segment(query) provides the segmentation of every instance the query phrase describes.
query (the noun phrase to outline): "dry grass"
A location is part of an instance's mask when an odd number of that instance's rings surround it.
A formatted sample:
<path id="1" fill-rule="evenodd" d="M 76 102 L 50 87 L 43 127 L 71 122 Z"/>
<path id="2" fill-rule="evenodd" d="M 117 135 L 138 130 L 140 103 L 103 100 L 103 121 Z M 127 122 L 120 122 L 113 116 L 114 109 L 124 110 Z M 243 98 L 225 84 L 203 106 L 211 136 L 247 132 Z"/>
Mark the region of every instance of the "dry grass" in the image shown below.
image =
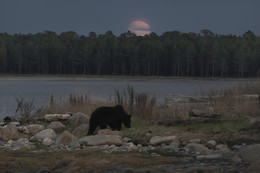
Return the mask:
<path id="1" fill-rule="evenodd" d="M 242 85 L 240 85 L 231 89 L 220 91 L 211 92 L 208 97 L 211 102 L 210 106 L 211 106 L 218 112 L 219 112 L 223 113 L 227 115 L 226 118 L 232 118 L 232 115 L 236 115 L 236 117 L 238 117 L 255 116 L 259 115 L 260 107 L 260 83 L 247 83 Z"/>
<path id="2" fill-rule="evenodd" d="M 50 98 L 50 103 L 48 107 L 44 110 L 46 114 L 47 113 L 61 113 L 72 112 L 70 113 L 80 112 L 90 115 L 97 107 L 102 106 L 110 106 L 114 105 L 113 102 L 109 101 L 96 100 L 91 98 L 86 94 L 79 94 L 73 93 L 66 99 L 60 100 L 62 101 L 57 101 L 55 100 L 53 94 Z"/>
<path id="3" fill-rule="evenodd" d="M 203 100 L 192 100 L 188 102 L 169 102 L 161 103 L 157 102 L 157 98 L 155 96 L 151 96 L 145 93 L 137 93 L 132 86 L 128 86 L 122 89 L 115 89 L 115 94 L 114 101 L 102 101 L 91 98 L 86 94 L 72 94 L 66 99 L 55 100 L 54 95 L 50 95 L 50 102 L 48 106 L 37 110 L 31 110 L 35 108 L 31 101 L 27 103 L 22 99 L 17 101 L 18 105 L 17 112 L 24 118 L 31 118 L 37 116 L 42 116 L 46 113 L 51 113 L 82 112 L 89 115 L 98 107 L 103 106 L 112 106 L 116 104 L 120 104 L 123 105 L 127 112 L 131 114 L 133 118 L 137 117 L 148 122 L 155 122 L 159 120 L 166 120 L 170 119 L 171 121 L 180 120 L 186 120 L 190 118 L 189 115 L 190 110 L 195 109 L 201 109 L 205 110 L 210 109 L 225 115 L 225 119 L 240 119 L 249 116 L 255 116 L 259 115 L 260 105 L 259 98 L 248 97 L 249 94 L 260 95 L 260 83 L 248 83 L 231 89 L 220 91 L 215 91 L 205 95 Z"/>

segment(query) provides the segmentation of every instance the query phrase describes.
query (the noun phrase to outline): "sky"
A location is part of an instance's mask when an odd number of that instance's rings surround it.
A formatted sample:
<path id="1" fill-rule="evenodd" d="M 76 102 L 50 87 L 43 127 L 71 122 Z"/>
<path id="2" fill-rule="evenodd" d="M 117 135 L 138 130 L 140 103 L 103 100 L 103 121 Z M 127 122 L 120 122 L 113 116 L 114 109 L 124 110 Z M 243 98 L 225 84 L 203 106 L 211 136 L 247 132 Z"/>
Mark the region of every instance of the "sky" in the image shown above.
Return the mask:
<path id="1" fill-rule="evenodd" d="M 128 31 L 131 23 L 137 20 L 142 21 L 148 24 L 150 31 L 160 35 L 168 31 L 178 31 L 186 33 L 192 32 L 197 33 L 204 29 L 208 29 L 214 33 L 227 35 L 229 34 L 238 35 L 242 35 L 249 30 L 253 31 L 258 36 L 260 36 L 260 0 L 0 0 L 0 33 L 6 33 L 10 34 L 19 33 L 26 34 L 30 33 L 34 34 L 40 32 L 49 31 L 53 31 L 57 33 L 73 31 L 81 35 L 87 35 L 91 32 L 95 32 L 98 34 L 103 34 L 111 30 L 115 35 L 119 35 Z"/>

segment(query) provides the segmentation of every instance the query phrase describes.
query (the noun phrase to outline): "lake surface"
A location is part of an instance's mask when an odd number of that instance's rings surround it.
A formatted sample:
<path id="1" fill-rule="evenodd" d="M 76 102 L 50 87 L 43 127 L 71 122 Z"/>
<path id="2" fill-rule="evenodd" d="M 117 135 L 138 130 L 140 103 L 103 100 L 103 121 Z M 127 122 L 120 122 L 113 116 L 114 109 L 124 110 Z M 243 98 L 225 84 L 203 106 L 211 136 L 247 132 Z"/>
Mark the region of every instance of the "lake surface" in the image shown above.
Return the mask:
<path id="1" fill-rule="evenodd" d="M 133 86 L 136 92 L 144 92 L 156 96 L 158 100 L 162 101 L 175 95 L 179 95 L 196 97 L 201 95 L 203 93 L 214 90 L 220 90 L 233 87 L 247 81 L 241 80 L 206 80 L 174 79 L 144 79 L 102 78 L 91 78 L 67 77 L 61 78 L 51 77 L 47 78 L 35 77 L 20 77 L 22 78 L 14 77 L 0 77 L 0 118 L 2 117 L 15 115 L 15 111 L 17 107 L 16 98 L 20 99 L 23 98 L 27 101 L 34 99 L 37 105 L 43 106 L 49 103 L 52 93 L 56 99 L 66 99 L 71 93 L 82 94 L 87 94 L 92 98 L 103 100 L 113 100 L 115 94 L 115 89 L 125 89 L 128 85 Z"/>

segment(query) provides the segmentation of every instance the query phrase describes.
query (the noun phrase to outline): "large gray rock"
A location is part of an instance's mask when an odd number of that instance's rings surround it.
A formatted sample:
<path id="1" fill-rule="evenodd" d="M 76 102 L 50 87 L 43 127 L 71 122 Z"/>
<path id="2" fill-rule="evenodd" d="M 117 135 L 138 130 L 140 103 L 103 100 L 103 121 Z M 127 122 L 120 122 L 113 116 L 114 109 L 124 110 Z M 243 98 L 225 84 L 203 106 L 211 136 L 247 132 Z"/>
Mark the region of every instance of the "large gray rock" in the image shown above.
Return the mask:
<path id="1" fill-rule="evenodd" d="M 15 140 L 20 138 L 20 134 L 15 124 L 9 123 L 9 124 L 3 127 L 0 126 L 0 138 L 7 140 L 11 140 L 9 139 Z"/>
<path id="2" fill-rule="evenodd" d="M 68 145 L 72 142 L 75 141 L 77 141 L 77 138 L 70 133 L 71 132 L 65 131 L 63 133 L 58 136 L 55 142 L 55 145 L 61 145 L 59 144 Z"/>
<path id="3" fill-rule="evenodd" d="M 241 149 L 240 153 L 239 151 L 239 156 L 241 157 L 243 161 L 250 163 L 250 166 L 249 166 L 247 171 L 250 172 L 254 173 L 258 173 L 260 169 L 260 144 L 253 144 L 255 145 L 250 145 L 245 148 Z"/>
<path id="4" fill-rule="evenodd" d="M 247 147 L 243 149 L 241 149 L 241 151 L 239 153 L 240 157 L 244 160 L 242 161 L 249 162 L 249 163 L 256 162 L 258 160 L 260 160 L 260 144 L 256 144 L 254 145 L 250 145 Z"/>
<path id="5" fill-rule="evenodd" d="M 150 140 L 150 144 L 153 145 L 159 145 L 163 143 L 180 142 L 178 141 L 176 136 L 162 136 L 164 137 L 160 136 L 154 136 L 156 137 L 152 137 Z"/>
<path id="6" fill-rule="evenodd" d="M 54 140 L 58 137 L 57 136 L 54 130 L 52 129 L 47 129 L 43 130 L 34 135 L 31 139 L 31 140 L 36 141 L 41 141 L 45 139 L 45 138 L 49 138 L 53 140 Z"/>
<path id="7" fill-rule="evenodd" d="M 70 117 L 69 116 L 68 122 L 67 120 L 68 125 L 73 126 L 78 126 L 80 124 L 87 124 L 89 121 L 90 117 L 87 115 L 83 113 L 79 112 L 74 114 Z"/>
<path id="8" fill-rule="evenodd" d="M 86 135 L 88 131 L 89 125 L 87 124 L 82 124 L 80 125 L 73 130 L 72 133 L 74 136 L 81 137 L 86 136 Z"/>
<path id="9" fill-rule="evenodd" d="M 254 162 L 249 166 L 247 171 L 251 173 L 259 173 L 260 169 L 260 160 L 258 160 Z"/>
<path id="10" fill-rule="evenodd" d="M 115 135 L 107 135 L 99 134 L 101 135 L 88 136 L 84 137 L 80 139 L 79 138 L 79 143 L 82 145 L 92 146 L 105 145 L 118 145 L 116 146 L 122 145 L 122 140 L 121 136 Z"/>
<path id="11" fill-rule="evenodd" d="M 194 143 L 190 143 L 188 144 L 183 148 L 187 151 L 190 152 L 199 153 L 201 155 L 207 155 L 211 154 L 211 151 L 206 147 L 202 144 Z"/>
<path id="12" fill-rule="evenodd" d="M 29 134 L 35 134 L 45 129 L 46 128 L 42 125 L 38 124 L 32 124 L 27 126 L 26 125 L 27 129 L 25 132 Z"/>
<path id="13" fill-rule="evenodd" d="M 66 127 L 67 126 L 63 125 L 60 121 L 54 121 L 50 123 L 46 128 L 48 129 L 52 129 L 57 133 L 59 133 L 63 131 Z"/>

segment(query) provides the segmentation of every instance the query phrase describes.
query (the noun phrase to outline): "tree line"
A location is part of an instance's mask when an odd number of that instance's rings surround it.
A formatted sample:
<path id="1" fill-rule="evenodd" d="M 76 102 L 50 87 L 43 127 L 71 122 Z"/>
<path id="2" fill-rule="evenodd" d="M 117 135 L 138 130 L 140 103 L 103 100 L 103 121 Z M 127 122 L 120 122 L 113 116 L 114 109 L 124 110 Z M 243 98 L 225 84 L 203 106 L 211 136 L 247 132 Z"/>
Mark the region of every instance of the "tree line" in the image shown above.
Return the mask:
<path id="1" fill-rule="evenodd" d="M 115 36 L 111 31 L 98 35 L 94 32 L 90 32 L 88 36 L 79 35 L 73 31 L 57 34 L 51 31 L 34 34 L 14 34 L 0 33 L 0 73 L 5 74 L 69 74 L 92 75 L 118 75 L 141 76 L 177 76 L 220 77 L 260 77 L 260 37 L 256 36 L 253 32 L 248 31 L 241 36 L 229 35 L 218 35 L 213 33 L 209 30 L 203 30 L 199 33 L 183 33 L 176 31 L 166 32 L 159 36 L 154 33 L 141 37 L 129 32 L 124 33 L 119 36 Z"/>

